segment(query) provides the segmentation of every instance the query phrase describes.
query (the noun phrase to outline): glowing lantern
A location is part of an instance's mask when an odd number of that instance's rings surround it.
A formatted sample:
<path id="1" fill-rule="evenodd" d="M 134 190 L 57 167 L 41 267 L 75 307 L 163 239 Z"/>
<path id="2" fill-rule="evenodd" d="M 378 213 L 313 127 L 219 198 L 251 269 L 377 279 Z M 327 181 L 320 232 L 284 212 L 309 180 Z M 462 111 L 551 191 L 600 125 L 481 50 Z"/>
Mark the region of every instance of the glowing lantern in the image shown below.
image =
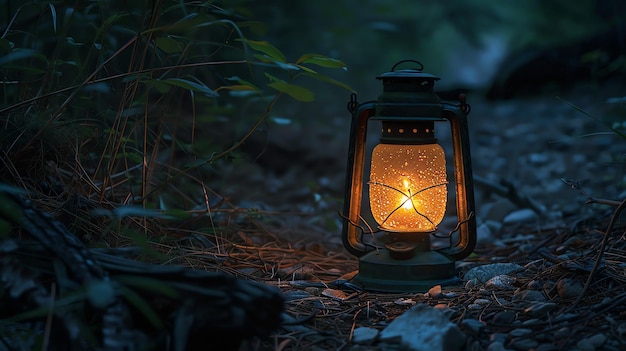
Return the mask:
<path id="1" fill-rule="evenodd" d="M 461 94 L 457 104 L 443 102 L 434 91 L 434 82 L 440 78 L 422 72 L 422 66 L 418 61 L 406 60 L 395 65 L 391 71 L 376 77 L 383 81 L 383 94 L 375 101 L 358 104 L 354 94 L 348 106 L 353 115 L 345 192 L 343 240 L 347 250 L 359 257 L 359 272 L 354 281 L 367 290 L 398 292 L 423 291 L 437 284 L 449 284 L 456 281 L 455 261 L 465 258 L 473 251 L 476 240 L 473 187 L 467 119 L 470 108 Z M 366 157 L 366 140 L 369 120 L 382 122 L 380 142 L 372 150 L 368 184 L 369 216 L 361 214 Z M 431 236 L 446 236 L 439 233 L 438 227 L 448 212 L 448 188 L 455 186 L 457 227 L 447 235 L 450 245 L 435 250 L 431 249 Z M 451 133 L 454 172 L 449 184 L 444 150 L 435 137 L 435 122 L 449 122 Z M 372 226 L 365 222 L 364 217 L 371 217 L 377 224 L 375 232 L 385 234 L 380 240 L 384 245 L 364 243 L 363 237 Z M 420 66 L 416 69 L 394 70 L 398 65 L 408 61 Z"/>

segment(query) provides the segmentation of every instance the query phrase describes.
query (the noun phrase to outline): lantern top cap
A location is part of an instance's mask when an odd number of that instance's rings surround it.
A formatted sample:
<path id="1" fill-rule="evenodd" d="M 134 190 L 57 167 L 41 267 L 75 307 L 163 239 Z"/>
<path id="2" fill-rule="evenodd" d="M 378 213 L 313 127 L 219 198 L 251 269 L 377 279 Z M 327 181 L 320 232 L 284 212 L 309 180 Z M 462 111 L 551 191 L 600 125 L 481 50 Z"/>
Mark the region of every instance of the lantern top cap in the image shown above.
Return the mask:
<path id="1" fill-rule="evenodd" d="M 413 60 L 403 60 L 398 62 L 392 67 L 391 71 L 382 74 L 376 77 L 376 78 L 380 80 L 389 78 L 396 79 L 403 79 L 401 78 L 413 79 L 417 78 L 435 81 L 441 79 L 431 74 L 422 72 L 423 66 L 419 61 Z M 399 65 L 408 62 L 410 62 L 418 65 L 420 67 L 415 68 L 396 70 Z"/>

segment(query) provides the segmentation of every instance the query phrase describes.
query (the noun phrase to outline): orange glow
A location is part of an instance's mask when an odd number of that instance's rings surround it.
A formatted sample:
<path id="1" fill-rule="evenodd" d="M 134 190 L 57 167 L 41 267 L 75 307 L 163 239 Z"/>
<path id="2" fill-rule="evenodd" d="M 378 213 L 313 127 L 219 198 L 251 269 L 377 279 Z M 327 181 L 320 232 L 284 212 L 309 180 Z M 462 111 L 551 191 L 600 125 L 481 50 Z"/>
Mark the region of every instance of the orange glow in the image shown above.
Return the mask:
<path id="1" fill-rule="evenodd" d="M 447 194 L 446 162 L 443 148 L 437 144 L 415 145 L 405 145 L 377 144 L 373 151 L 370 178 L 370 207 L 375 220 L 379 225 L 381 229 L 398 232 L 429 232 L 434 230 L 443 218 L 446 210 Z"/>

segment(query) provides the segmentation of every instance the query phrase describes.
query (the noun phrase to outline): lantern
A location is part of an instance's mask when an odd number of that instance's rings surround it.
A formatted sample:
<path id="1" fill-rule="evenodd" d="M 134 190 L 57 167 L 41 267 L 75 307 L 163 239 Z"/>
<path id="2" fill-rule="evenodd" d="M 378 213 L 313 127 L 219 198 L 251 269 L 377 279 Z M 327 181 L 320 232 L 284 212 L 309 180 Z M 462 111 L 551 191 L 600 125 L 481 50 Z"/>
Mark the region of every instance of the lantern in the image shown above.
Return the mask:
<path id="1" fill-rule="evenodd" d="M 358 104 L 354 93 L 348 105 L 352 115 L 344 205 L 343 243 L 349 252 L 359 257 L 359 272 L 353 281 L 366 290 L 388 292 L 412 292 L 425 291 L 437 284 L 448 285 L 458 281 L 455 262 L 466 257 L 473 251 L 476 241 L 476 222 L 467 119 L 470 108 L 462 94 L 457 102 L 443 102 L 434 91 L 434 84 L 439 78 L 422 72 L 423 66 L 416 60 L 403 60 L 393 66 L 392 70 L 377 77 L 383 84 L 383 92 L 377 100 Z M 446 153 L 435 137 L 435 125 L 449 124 L 452 149 L 452 167 L 447 166 Z M 447 233 L 442 233 L 438 226 L 451 211 L 448 205 L 449 191 L 454 191 L 456 202 L 456 227 Z M 367 146 L 368 124 L 381 123 L 380 142 L 371 149 L 371 157 Z M 448 244 L 434 249 L 430 237 L 444 238 Z M 402 63 L 410 63 L 417 68 L 395 70 Z M 369 180 L 364 180 L 369 167 Z"/>

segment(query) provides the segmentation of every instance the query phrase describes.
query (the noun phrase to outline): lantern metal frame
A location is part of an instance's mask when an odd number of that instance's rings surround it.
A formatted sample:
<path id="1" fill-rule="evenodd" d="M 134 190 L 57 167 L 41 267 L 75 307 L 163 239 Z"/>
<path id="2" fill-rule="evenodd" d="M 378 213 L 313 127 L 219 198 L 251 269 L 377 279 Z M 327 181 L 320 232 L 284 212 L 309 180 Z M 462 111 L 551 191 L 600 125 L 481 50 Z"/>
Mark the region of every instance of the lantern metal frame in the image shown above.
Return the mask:
<path id="1" fill-rule="evenodd" d="M 344 202 L 342 241 L 347 250 L 359 258 L 359 272 L 352 281 L 365 290 L 388 292 L 412 292 L 425 291 L 435 285 L 448 285 L 458 282 L 455 262 L 463 259 L 473 252 L 476 242 L 476 223 L 469 135 L 467 119 L 470 109 L 462 93 L 457 104 L 442 101 L 434 91 L 434 82 L 440 78 L 422 72 L 423 66 L 416 60 L 402 60 L 392 67 L 391 71 L 375 77 L 383 82 L 383 93 L 378 100 L 359 104 L 354 93 L 347 107 L 352 114 Z M 457 225 L 454 231 L 458 233 L 458 241 L 448 247 L 432 250 L 430 237 L 434 233 L 385 233 L 385 248 L 373 248 L 361 240 L 366 231 L 360 224 L 362 220 L 361 212 L 363 193 L 368 125 L 371 120 L 380 120 L 384 124 L 413 126 L 447 121 L 450 127 L 453 152 L 454 177 L 456 196 Z M 418 69 L 396 70 L 397 66 L 407 62 L 418 64 Z M 415 140 L 400 141 L 412 145 Z M 427 135 L 424 140 L 431 140 L 432 135 Z"/>

